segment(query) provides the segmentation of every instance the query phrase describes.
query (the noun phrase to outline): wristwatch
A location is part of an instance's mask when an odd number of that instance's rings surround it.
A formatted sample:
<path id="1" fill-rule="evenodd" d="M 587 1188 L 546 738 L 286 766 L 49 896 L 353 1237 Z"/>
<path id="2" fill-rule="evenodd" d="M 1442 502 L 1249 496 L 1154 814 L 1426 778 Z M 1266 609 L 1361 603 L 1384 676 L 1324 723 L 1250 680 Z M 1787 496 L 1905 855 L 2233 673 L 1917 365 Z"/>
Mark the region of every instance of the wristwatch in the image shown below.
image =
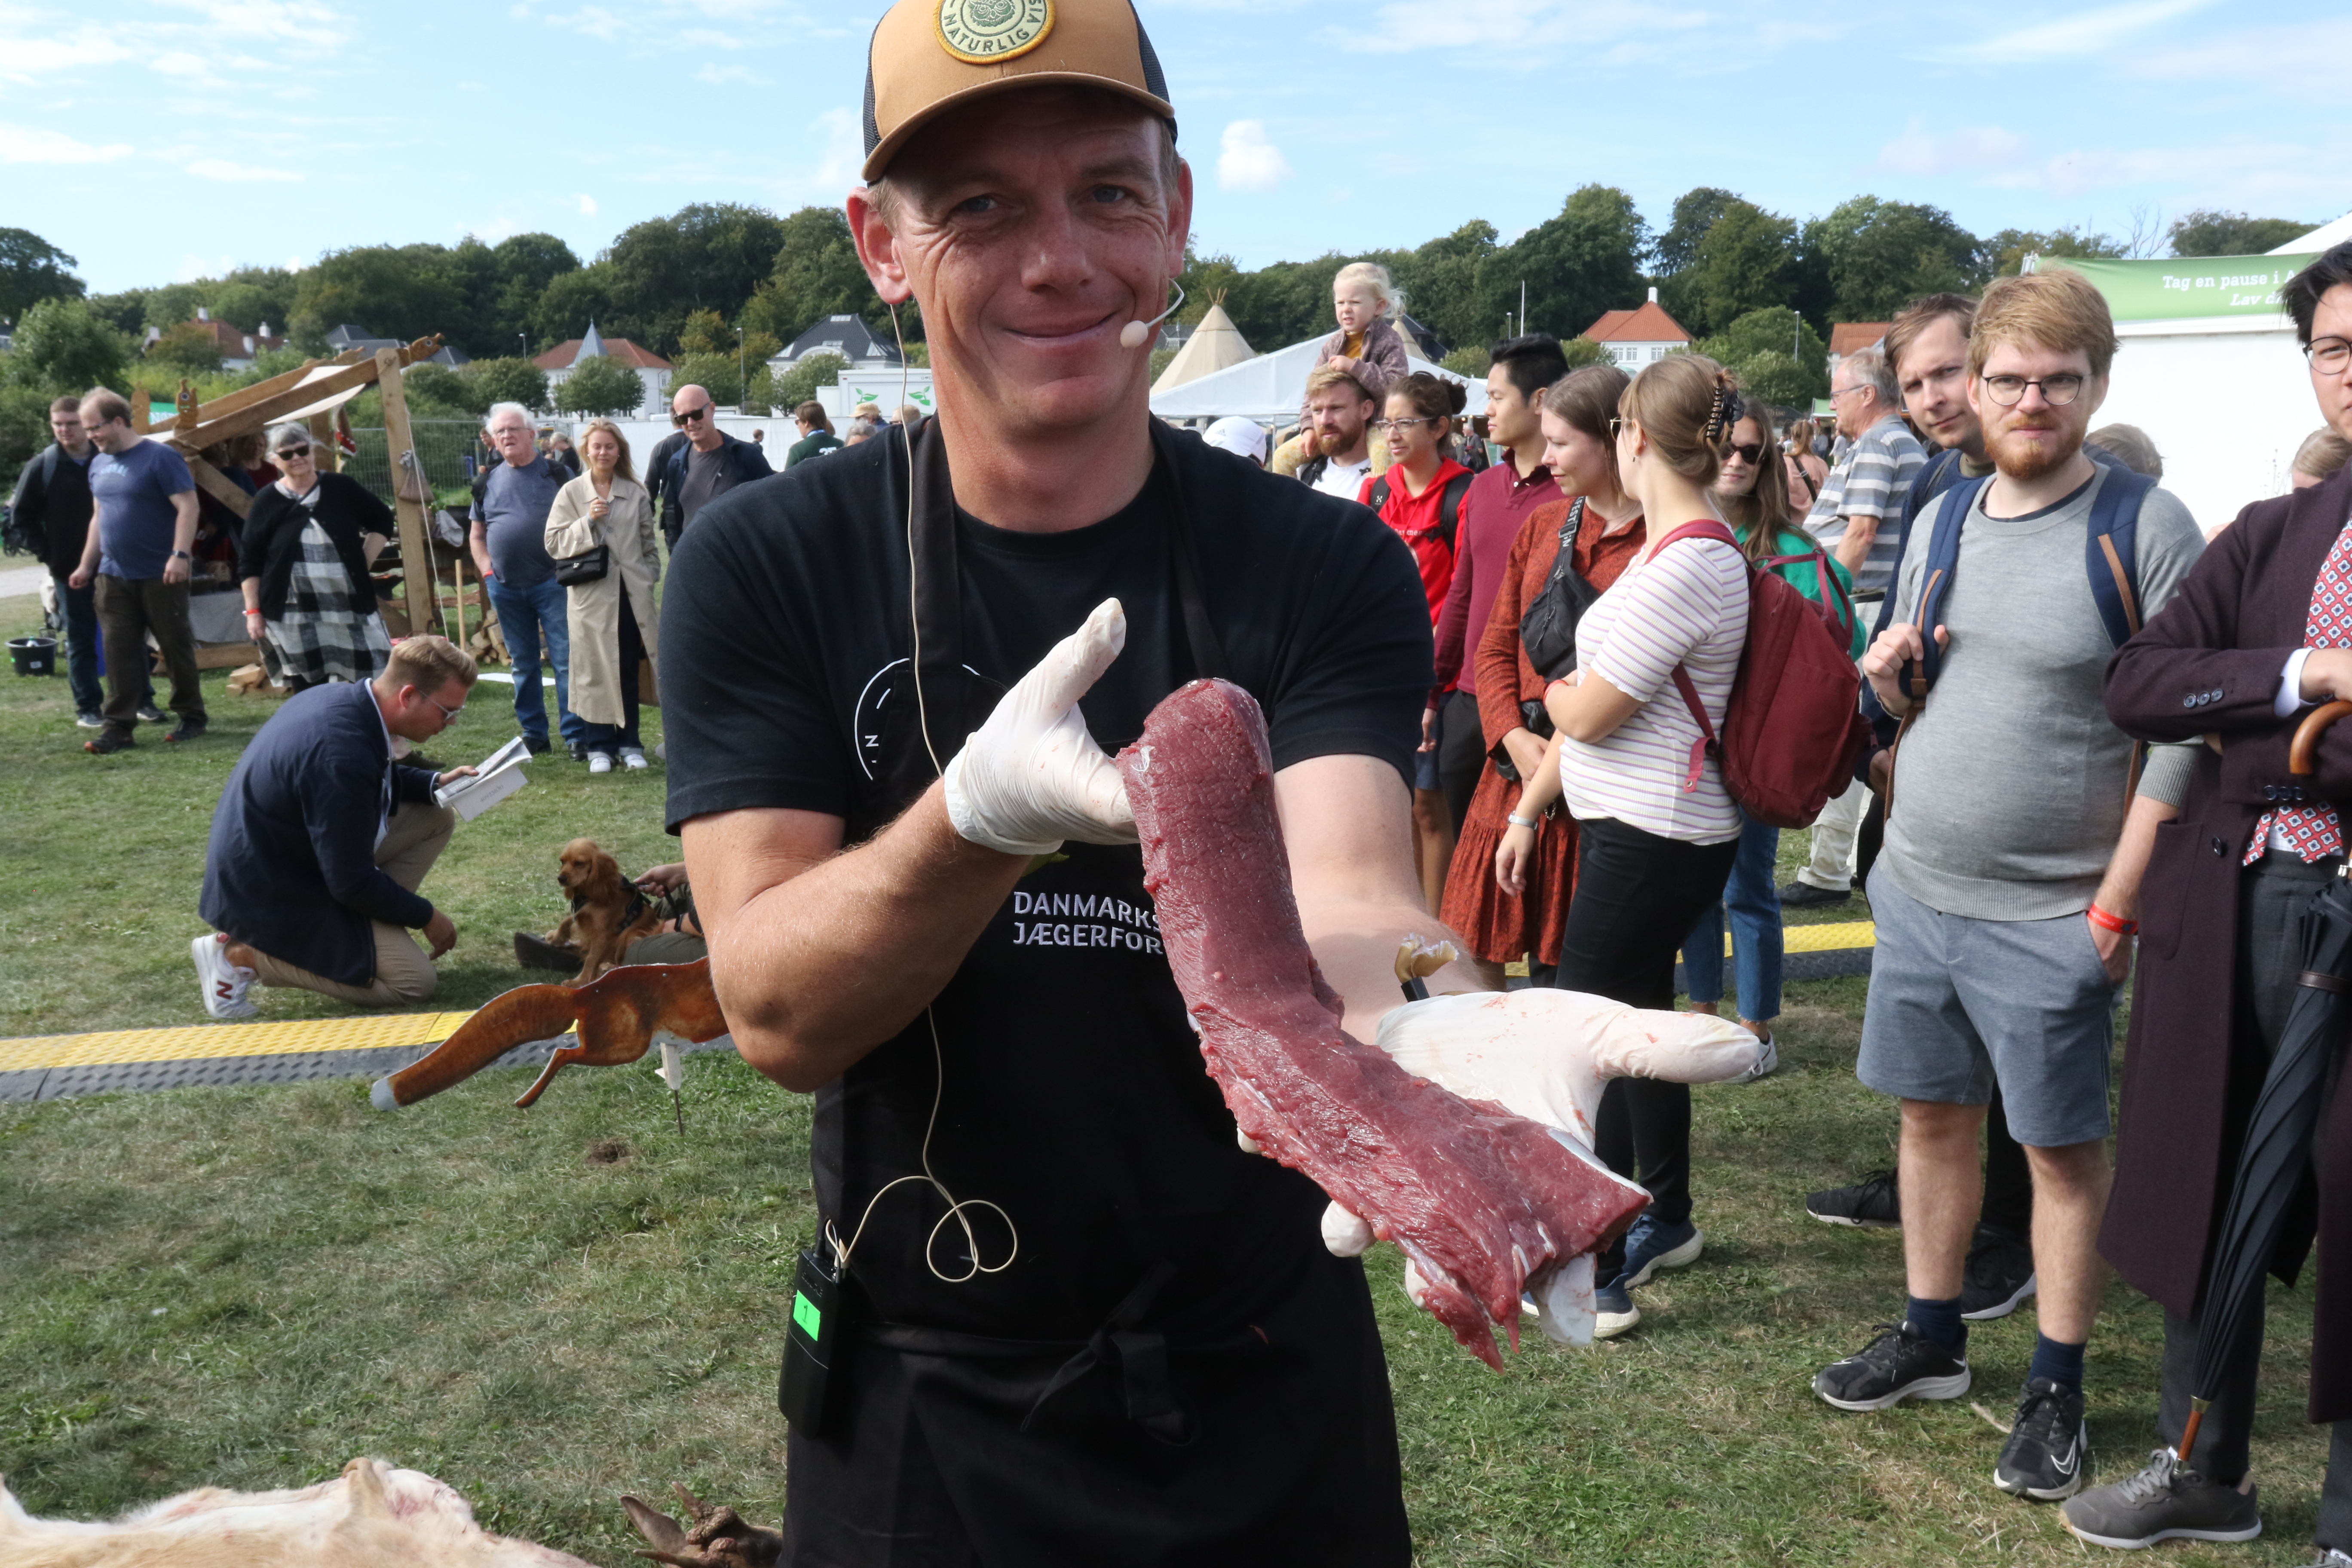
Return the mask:
<path id="1" fill-rule="evenodd" d="M 1520 816 L 1515 812 L 1507 815 L 1507 821 L 1512 826 L 1534 829 L 1538 826 L 1537 818 Z"/>
<path id="2" fill-rule="evenodd" d="M 193 560 L 190 552 L 183 550 L 175 550 L 171 552 L 171 559 Z"/>

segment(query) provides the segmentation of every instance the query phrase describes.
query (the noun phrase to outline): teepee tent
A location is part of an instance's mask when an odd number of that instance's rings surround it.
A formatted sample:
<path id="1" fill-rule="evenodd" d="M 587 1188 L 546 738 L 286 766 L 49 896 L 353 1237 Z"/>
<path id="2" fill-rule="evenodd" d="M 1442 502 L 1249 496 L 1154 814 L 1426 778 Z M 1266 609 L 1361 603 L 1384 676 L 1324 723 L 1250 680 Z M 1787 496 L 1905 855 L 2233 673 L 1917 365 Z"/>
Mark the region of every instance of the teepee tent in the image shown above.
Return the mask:
<path id="1" fill-rule="evenodd" d="M 1152 395 L 1164 393 L 1203 375 L 1254 358 L 1255 354 L 1219 301 L 1211 305 L 1206 314 L 1153 384 Z"/>
<path id="2" fill-rule="evenodd" d="M 1320 360 L 1323 338 L 1318 336 L 1209 373 L 1178 387 L 1155 386 L 1150 400 L 1152 413 L 1164 419 L 1208 419 L 1240 415 L 1277 429 L 1297 419 L 1307 376 Z M 1408 352 L 1408 369 L 1432 372 L 1465 384 L 1467 415 L 1486 411 L 1485 381 L 1455 375 Z"/>

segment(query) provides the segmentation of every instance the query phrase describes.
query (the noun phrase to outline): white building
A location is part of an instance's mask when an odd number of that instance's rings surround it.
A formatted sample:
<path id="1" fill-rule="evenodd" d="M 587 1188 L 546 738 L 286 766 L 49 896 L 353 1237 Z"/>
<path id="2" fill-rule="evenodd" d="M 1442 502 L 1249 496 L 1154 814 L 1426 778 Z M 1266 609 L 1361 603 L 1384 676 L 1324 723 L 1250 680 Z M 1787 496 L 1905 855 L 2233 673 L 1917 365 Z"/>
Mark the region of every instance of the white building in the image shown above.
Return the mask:
<path id="1" fill-rule="evenodd" d="M 674 366 L 668 361 L 624 339 L 604 339 L 591 321 L 585 337 L 568 341 L 533 358 L 532 363 L 547 374 L 551 391 L 560 386 L 581 361 L 600 357 L 609 358 L 635 371 L 646 389 L 638 413 L 650 417 L 665 411 Z"/>
<path id="2" fill-rule="evenodd" d="M 843 358 L 849 369 L 871 373 L 884 368 L 896 368 L 902 362 L 896 344 L 875 334 L 861 317 L 852 314 L 830 316 L 812 325 L 766 363 L 779 377 L 805 355 L 827 352 Z"/>
<path id="3" fill-rule="evenodd" d="M 1581 335 L 1601 344 L 1614 363 L 1629 375 L 1649 363 L 1664 359 L 1673 350 L 1688 348 L 1693 339 L 1657 302 L 1657 289 L 1652 287 L 1645 303 L 1633 310 L 1606 311 Z"/>

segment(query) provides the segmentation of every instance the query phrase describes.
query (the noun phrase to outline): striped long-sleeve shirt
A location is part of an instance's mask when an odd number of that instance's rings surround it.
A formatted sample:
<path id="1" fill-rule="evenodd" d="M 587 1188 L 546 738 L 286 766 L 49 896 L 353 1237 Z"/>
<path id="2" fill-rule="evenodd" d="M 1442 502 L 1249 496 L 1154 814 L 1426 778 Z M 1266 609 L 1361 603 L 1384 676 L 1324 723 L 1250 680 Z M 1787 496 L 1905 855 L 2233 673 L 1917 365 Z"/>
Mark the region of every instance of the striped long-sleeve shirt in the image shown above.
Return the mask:
<path id="1" fill-rule="evenodd" d="M 1564 799 L 1578 819 L 1611 817 L 1662 837 L 1696 843 L 1720 843 L 1740 835 L 1742 816 L 1724 788 L 1717 762 L 1707 757 L 1696 790 L 1684 792 L 1692 750 L 1702 734 L 1671 677 L 1678 663 L 1687 670 L 1711 724 L 1720 732 L 1746 636 L 1751 587 L 1745 557 L 1727 543 L 1685 539 L 1636 562 L 1586 611 L 1578 626 L 1580 668 L 1643 704 L 1630 720 L 1598 743 L 1565 741 L 1560 758 Z"/>

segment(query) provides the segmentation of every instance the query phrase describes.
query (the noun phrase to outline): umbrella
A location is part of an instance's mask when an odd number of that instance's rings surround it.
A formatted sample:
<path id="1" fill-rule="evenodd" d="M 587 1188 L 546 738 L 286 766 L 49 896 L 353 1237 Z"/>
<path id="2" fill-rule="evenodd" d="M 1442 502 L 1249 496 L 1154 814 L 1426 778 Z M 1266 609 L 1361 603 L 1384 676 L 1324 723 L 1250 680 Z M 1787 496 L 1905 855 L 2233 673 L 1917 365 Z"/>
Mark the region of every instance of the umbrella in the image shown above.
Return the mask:
<path id="1" fill-rule="evenodd" d="M 2180 1463 L 2187 1465 L 2201 1420 L 2234 1347 L 2240 1345 L 2309 1166 L 2329 1061 L 2344 1037 L 2345 996 L 2352 982 L 2352 886 L 2341 873 L 2315 898 L 2300 924 L 2302 968 L 2289 1016 L 2249 1121 L 2245 1142 L 2209 1279 L 2193 1369 L 2191 1406 L 2178 1449 Z M 2315 770 L 2313 753 L 2326 726 L 2352 710 L 2352 701 L 2321 706 L 2300 725 L 2290 751 L 2290 773 L 2308 777 Z"/>

